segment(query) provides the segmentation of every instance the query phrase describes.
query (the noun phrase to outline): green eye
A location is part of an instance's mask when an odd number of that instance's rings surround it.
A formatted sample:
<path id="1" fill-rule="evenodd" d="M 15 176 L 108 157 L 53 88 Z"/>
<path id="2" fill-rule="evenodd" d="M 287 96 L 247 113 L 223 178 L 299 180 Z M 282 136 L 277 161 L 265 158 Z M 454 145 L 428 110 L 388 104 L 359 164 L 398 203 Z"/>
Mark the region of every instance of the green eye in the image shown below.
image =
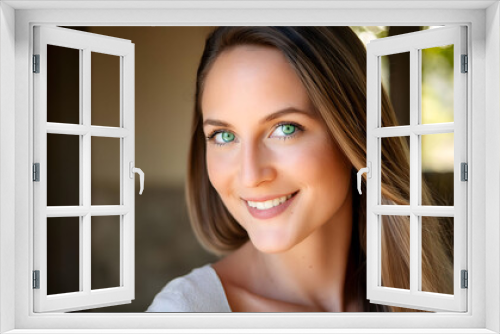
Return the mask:
<path id="1" fill-rule="evenodd" d="M 222 132 L 221 135 L 223 141 L 227 143 L 228 142 L 229 142 L 233 141 L 235 136 L 234 135 L 233 133 L 227 132 Z"/>
<path id="2" fill-rule="evenodd" d="M 296 136 L 297 135 L 301 132 L 305 130 L 304 129 L 301 125 L 295 123 L 289 122 L 291 123 L 283 123 L 276 125 L 275 129 L 272 134 L 270 138 L 278 138 L 286 140 Z"/>
<path id="3" fill-rule="evenodd" d="M 285 124 L 281 126 L 282 128 L 282 132 L 287 135 L 293 134 L 296 130 L 296 127 L 294 125 L 290 124 Z"/>

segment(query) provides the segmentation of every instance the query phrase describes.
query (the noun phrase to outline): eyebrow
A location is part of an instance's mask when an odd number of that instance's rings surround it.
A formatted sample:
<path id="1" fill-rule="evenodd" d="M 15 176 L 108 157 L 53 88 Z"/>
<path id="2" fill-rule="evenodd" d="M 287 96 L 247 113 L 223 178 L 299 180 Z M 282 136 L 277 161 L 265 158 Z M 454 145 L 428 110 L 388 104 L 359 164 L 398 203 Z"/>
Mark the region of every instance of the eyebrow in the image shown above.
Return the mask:
<path id="1" fill-rule="evenodd" d="M 281 117 L 288 114 L 299 113 L 297 114 L 302 114 L 310 118 L 313 118 L 313 114 L 311 112 L 299 109 L 293 107 L 289 107 L 275 112 L 267 116 L 262 120 L 259 122 L 262 124 L 273 120 Z M 220 120 L 210 119 L 206 119 L 203 123 L 203 128 L 207 125 L 219 126 L 226 127 L 231 127 L 231 125 L 230 124 Z"/>

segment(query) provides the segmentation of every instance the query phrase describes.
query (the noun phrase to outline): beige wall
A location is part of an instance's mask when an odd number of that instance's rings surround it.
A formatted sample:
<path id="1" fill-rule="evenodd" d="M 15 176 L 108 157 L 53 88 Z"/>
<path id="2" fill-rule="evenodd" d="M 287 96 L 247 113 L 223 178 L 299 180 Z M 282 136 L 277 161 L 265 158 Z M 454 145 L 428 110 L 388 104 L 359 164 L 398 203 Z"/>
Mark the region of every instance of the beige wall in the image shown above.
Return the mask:
<path id="1" fill-rule="evenodd" d="M 186 174 L 186 164 L 190 130 L 193 110 L 196 72 L 207 34 L 211 31 L 212 27 L 88 27 L 89 32 L 132 40 L 135 45 L 135 81 L 136 165 L 145 172 L 146 178 L 145 190 L 150 186 L 183 186 Z M 109 105 L 110 96 L 115 96 L 116 90 L 102 85 L 101 89 L 92 90 L 93 108 L 103 109 L 98 115 L 105 115 L 99 120 L 112 126 L 116 118 L 115 107 Z M 99 163 L 99 175 L 95 181 L 102 184 L 116 176 L 114 164 Z M 112 78 L 116 77 L 116 66 L 103 66 L 97 70 L 93 69 L 93 74 L 102 78 L 108 76 Z M 115 85 L 116 80 L 112 80 L 111 85 Z M 116 151 L 110 147 L 109 152 Z M 109 151 L 103 147 L 101 151 Z"/>

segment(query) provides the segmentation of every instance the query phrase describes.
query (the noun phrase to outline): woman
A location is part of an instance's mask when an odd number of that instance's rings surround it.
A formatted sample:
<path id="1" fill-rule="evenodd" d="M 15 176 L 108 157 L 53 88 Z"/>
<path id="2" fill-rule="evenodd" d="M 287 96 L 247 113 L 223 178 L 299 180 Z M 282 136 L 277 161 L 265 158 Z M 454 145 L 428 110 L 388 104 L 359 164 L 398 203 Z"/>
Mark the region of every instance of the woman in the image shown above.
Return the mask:
<path id="1" fill-rule="evenodd" d="M 187 198 L 192 225 L 198 239 L 208 251 L 225 257 L 213 264 L 209 264 L 171 282 L 158 294 L 148 310 L 154 312 L 291 312 L 392 311 L 400 309 L 369 303 L 366 299 L 366 198 L 355 191 L 355 172 L 366 165 L 366 53 L 363 45 L 349 27 L 222 27 L 214 30 L 208 38 L 197 74 L 196 101 L 189 161 Z M 382 281 L 384 286 L 409 289 L 409 226 L 407 217 L 389 216 L 384 219 L 382 239 L 383 260 Z M 396 139 L 385 142 L 383 147 L 382 200 L 385 204 L 408 205 L 409 194 L 408 173 L 408 147 L 406 141 Z M 423 251 L 423 290 L 449 292 L 452 282 L 445 280 L 452 275 L 432 276 L 434 267 L 450 272 L 452 264 L 440 224 L 429 224 L 432 239 Z M 382 124 L 397 125 L 389 100 L 384 92 L 382 111 Z M 429 191 L 425 187 L 421 194 L 430 201 Z"/>

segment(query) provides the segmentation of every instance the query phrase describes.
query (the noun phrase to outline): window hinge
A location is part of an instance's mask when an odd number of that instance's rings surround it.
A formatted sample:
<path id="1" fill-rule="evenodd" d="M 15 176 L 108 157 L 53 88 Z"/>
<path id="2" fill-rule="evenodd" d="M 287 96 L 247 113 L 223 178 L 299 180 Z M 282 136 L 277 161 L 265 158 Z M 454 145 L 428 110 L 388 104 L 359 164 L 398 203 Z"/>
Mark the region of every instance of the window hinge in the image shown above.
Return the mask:
<path id="1" fill-rule="evenodd" d="M 466 270 L 461 270 L 461 288 L 463 289 L 467 289 L 468 287 L 468 271 Z"/>
<path id="2" fill-rule="evenodd" d="M 40 271 L 38 270 L 34 270 L 33 273 L 33 289 L 39 289 L 40 287 Z"/>
<path id="3" fill-rule="evenodd" d="M 40 56 L 39 54 L 35 54 L 34 56 L 33 54 L 33 73 L 40 73 Z"/>
<path id="4" fill-rule="evenodd" d="M 40 164 L 38 163 L 34 163 L 33 166 L 33 181 L 38 182 L 40 181 Z"/>
<path id="5" fill-rule="evenodd" d="M 461 56 L 461 73 L 468 73 L 468 56 L 464 54 L 462 55 Z"/>
<path id="6" fill-rule="evenodd" d="M 461 181 L 468 181 L 468 164 L 466 163 L 461 163 Z"/>

